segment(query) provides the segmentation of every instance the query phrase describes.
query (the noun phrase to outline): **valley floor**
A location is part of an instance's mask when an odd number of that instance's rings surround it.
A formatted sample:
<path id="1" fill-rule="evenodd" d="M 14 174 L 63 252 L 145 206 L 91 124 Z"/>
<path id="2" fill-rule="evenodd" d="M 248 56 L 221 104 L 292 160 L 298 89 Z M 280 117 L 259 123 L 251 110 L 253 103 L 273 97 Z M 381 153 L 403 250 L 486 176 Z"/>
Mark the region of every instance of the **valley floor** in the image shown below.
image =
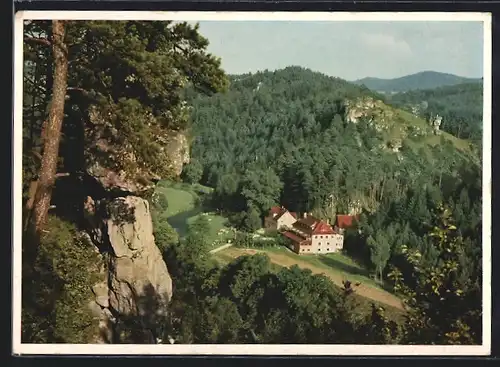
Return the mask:
<path id="1" fill-rule="evenodd" d="M 200 215 L 206 215 L 210 223 L 209 239 L 213 242 L 212 257 L 224 265 L 241 256 L 261 253 L 265 253 L 276 267 L 288 267 L 296 265 L 303 269 L 308 269 L 314 274 L 324 274 L 338 287 L 342 287 L 345 280 L 351 281 L 359 306 L 369 311 L 372 302 L 384 306 L 388 316 L 398 319 L 404 312 L 401 300 L 395 295 L 386 290 L 382 289 L 380 284 L 371 279 L 366 269 L 356 263 L 346 255 L 333 253 L 326 255 L 298 255 L 284 247 L 273 247 L 256 249 L 252 248 L 242 248 L 226 245 L 231 231 L 226 225 L 228 221 L 223 216 L 207 211 L 203 206 L 203 198 L 210 194 L 211 189 L 200 185 L 177 184 L 165 184 L 158 189 L 166 194 L 168 201 L 167 220 L 182 238 L 185 234 L 188 226 Z M 360 283 L 356 287 L 355 283 Z"/>

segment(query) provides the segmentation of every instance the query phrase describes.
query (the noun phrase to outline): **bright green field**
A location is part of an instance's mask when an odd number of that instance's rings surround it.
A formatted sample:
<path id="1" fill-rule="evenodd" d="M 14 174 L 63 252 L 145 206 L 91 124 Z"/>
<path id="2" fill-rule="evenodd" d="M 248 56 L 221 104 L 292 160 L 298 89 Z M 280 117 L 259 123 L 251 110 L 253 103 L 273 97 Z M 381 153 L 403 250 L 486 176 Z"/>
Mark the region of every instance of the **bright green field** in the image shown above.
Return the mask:
<path id="1" fill-rule="evenodd" d="M 323 268 L 326 270 L 333 270 L 341 274 L 350 280 L 362 282 L 379 288 L 383 288 L 371 278 L 368 271 L 349 257 L 341 253 L 329 253 L 331 254 L 319 255 L 300 255 L 301 260 L 307 261 L 313 265 Z M 288 250 L 289 256 L 300 257 L 298 255 Z"/>
<path id="2" fill-rule="evenodd" d="M 383 289 L 381 285 L 373 280 L 370 276 L 368 271 L 348 256 L 341 253 L 333 253 L 318 255 L 299 255 L 283 247 L 270 247 L 265 249 L 266 252 L 276 253 L 280 253 L 294 260 L 308 263 L 319 268 L 337 273 L 349 280 L 355 282 L 359 281 L 370 286 Z"/>
<path id="3" fill-rule="evenodd" d="M 200 215 L 205 214 L 210 225 L 210 230 L 208 236 L 209 241 L 212 242 L 218 239 L 224 240 L 228 235 L 218 235 L 219 230 L 226 228 L 227 221 L 224 217 L 208 211 L 203 205 L 203 201 L 208 199 L 213 189 L 200 185 L 192 185 L 180 183 L 171 183 L 163 181 L 158 187 L 157 190 L 165 194 L 168 201 L 168 208 L 166 212 L 167 219 L 170 225 L 178 232 L 181 237 L 186 235 L 189 224 L 193 223 Z"/>

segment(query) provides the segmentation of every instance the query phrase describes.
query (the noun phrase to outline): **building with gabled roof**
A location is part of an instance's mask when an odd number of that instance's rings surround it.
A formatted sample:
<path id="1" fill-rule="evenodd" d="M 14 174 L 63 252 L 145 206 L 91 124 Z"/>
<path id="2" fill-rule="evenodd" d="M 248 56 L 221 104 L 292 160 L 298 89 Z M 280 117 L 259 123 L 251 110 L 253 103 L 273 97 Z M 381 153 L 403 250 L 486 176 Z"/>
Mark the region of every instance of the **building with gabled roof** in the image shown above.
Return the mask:
<path id="1" fill-rule="evenodd" d="M 299 254 L 316 254 L 338 252 L 343 248 L 343 235 L 337 232 L 326 222 L 306 213 L 304 216 L 296 221 L 291 228 L 284 232 L 282 234 L 290 240 L 290 248 L 295 252 Z"/>
<path id="2" fill-rule="evenodd" d="M 264 222 L 265 228 L 272 229 L 281 230 L 287 228 L 291 228 L 297 220 L 297 215 L 295 212 L 291 212 L 281 206 L 274 206 L 269 210 L 269 214 L 264 218 Z"/>

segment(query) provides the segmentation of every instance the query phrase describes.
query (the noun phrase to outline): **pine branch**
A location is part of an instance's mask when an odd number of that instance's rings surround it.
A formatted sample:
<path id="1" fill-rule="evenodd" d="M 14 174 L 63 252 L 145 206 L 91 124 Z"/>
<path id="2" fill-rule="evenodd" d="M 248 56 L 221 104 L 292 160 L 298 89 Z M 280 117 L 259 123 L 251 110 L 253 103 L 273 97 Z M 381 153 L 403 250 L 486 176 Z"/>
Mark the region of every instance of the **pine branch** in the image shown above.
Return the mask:
<path id="1" fill-rule="evenodd" d="M 73 91 L 75 92 L 79 92 L 83 94 L 85 96 L 89 96 L 90 94 L 90 92 L 82 88 L 78 87 L 68 87 L 67 90 L 69 92 Z"/>
<path id="2" fill-rule="evenodd" d="M 51 46 L 52 44 L 49 40 L 45 38 L 29 37 L 25 37 L 24 40 L 25 42 L 30 43 L 41 44 L 47 46 Z"/>

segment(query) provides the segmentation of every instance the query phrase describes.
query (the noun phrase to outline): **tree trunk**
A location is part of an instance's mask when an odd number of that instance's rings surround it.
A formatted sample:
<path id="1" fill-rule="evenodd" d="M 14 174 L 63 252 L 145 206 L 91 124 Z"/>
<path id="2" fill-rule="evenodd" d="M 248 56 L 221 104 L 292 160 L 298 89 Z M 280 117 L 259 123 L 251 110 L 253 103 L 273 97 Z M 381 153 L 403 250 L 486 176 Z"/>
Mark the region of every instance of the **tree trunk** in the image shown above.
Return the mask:
<path id="1" fill-rule="evenodd" d="M 37 122 L 36 110 L 37 102 L 36 93 L 37 92 L 33 91 L 32 98 L 31 115 L 31 119 L 29 133 L 30 137 L 29 142 L 28 149 L 32 149 L 35 144 L 34 143 L 34 137 L 35 125 Z M 37 61 L 35 64 L 33 83 L 34 84 L 33 89 L 34 89 L 37 84 L 38 80 L 38 73 L 39 65 Z"/>
<path id="2" fill-rule="evenodd" d="M 64 42 L 65 30 L 65 26 L 64 21 L 54 20 L 52 23 L 52 47 L 54 59 L 54 74 L 52 96 L 50 108 L 49 117 L 43 133 L 44 138 L 43 145 L 43 153 L 37 189 L 33 205 L 33 222 L 35 233 L 39 234 L 46 221 L 51 200 L 53 187 L 55 182 L 61 132 L 64 115 L 64 108 L 67 84 L 68 62 L 67 47 Z"/>
<path id="3" fill-rule="evenodd" d="M 33 180 L 30 184 L 28 195 L 28 199 L 25 206 L 24 216 L 24 220 L 23 229 L 27 230 L 29 224 L 30 218 L 30 214 L 32 213 L 34 201 L 37 190 L 38 184 L 38 180 Z"/>
<path id="4" fill-rule="evenodd" d="M 384 194 L 385 181 L 386 180 L 382 179 L 381 184 L 379 198 L 379 202 L 382 202 Z"/>

